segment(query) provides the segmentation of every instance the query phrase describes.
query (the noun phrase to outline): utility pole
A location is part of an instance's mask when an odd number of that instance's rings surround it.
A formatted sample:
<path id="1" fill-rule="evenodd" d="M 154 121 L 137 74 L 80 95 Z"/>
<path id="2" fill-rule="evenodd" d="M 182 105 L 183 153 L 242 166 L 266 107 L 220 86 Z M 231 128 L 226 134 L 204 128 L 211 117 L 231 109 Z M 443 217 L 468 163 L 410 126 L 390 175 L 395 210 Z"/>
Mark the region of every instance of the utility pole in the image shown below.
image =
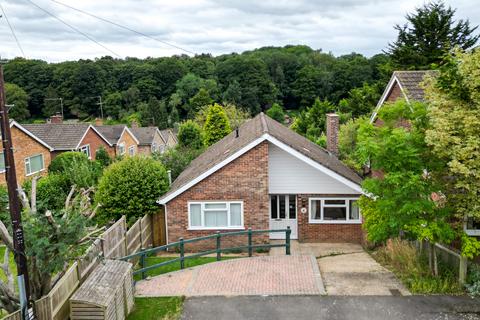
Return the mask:
<path id="1" fill-rule="evenodd" d="M 63 98 L 46 98 L 45 101 L 60 101 L 61 111 L 62 118 L 64 119 L 64 111 L 63 102 Z"/>
<path id="2" fill-rule="evenodd" d="M 9 201 L 9 207 L 12 225 L 13 234 L 14 254 L 17 270 L 17 276 L 20 300 L 20 305 L 23 319 L 28 319 L 28 300 L 30 296 L 28 271 L 27 264 L 27 259 L 25 253 L 25 244 L 24 235 L 21 218 L 21 212 L 16 175 L 12 141 L 7 109 L 6 108 L 6 101 L 4 87 L 3 68 L 0 64 L 0 118 L 1 132 L 5 164 L 5 171 Z"/>
<path id="3" fill-rule="evenodd" d="M 103 110 L 103 106 L 102 97 L 100 96 L 92 96 L 87 98 L 95 98 L 99 99 L 99 102 L 95 104 L 98 105 L 100 106 L 101 117 L 102 121 L 104 119 Z"/>

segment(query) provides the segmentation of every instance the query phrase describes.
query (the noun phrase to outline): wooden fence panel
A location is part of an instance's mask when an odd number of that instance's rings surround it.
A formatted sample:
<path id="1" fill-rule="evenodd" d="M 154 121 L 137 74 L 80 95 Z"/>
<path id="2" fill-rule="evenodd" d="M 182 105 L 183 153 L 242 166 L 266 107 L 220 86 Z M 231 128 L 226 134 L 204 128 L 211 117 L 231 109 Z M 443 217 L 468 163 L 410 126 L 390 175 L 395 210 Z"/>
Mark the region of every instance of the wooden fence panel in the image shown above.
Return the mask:
<path id="1" fill-rule="evenodd" d="M 22 320 L 21 318 L 21 314 L 20 310 L 18 311 L 17 311 L 6 316 L 0 319 L 3 320 Z"/>
<path id="2" fill-rule="evenodd" d="M 130 228 L 127 232 L 126 234 L 126 238 L 127 254 L 128 255 L 138 252 L 142 247 L 141 230 L 141 219 L 138 219 Z"/>
<path id="3" fill-rule="evenodd" d="M 126 255 L 126 244 L 125 240 L 126 228 L 126 223 L 125 216 L 121 216 L 123 217 L 119 220 L 107 230 L 105 232 L 102 236 L 103 242 L 103 249 L 104 257 L 112 259 L 122 257 Z"/>
<path id="4" fill-rule="evenodd" d="M 154 247 L 166 245 L 167 243 L 166 229 L 165 214 L 165 210 L 162 206 L 158 213 L 152 215 L 152 219 L 153 241 L 153 245 Z"/>
<path id="5" fill-rule="evenodd" d="M 52 315 L 52 310 L 51 299 L 49 295 L 47 295 L 38 300 L 34 303 L 36 314 L 38 320 L 49 320 L 53 318 Z"/>
<path id="6" fill-rule="evenodd" d="M 61 320 L 68 319 L 69 315 L 69 307 L 68 300 L 78 287 L 80 283 L 80 280 L 78 274 L 78 265 L 76 261 L 69 269 L 61 279 L 50 292 L 49 295 L 51 299 L 52 311 L 52 318 L 55 320 Z"/>
<path id="7" fill-rule="evenodd" d="M 152 219 L 151 215 L 146 215 L 140 220 L 141 224 L 141 234 L 142 248 L 148 248 L 152 246 L 153 244 L 153 236 Z"/>
<path id="8" fill-rule="evenodd" d="M 78 272 L 81 283 L 98 264 L 100 256 L 103 254 L 102 244 L 100 239 L 96 239 L 87 250 L 83 256 L 78 260 Z"/>

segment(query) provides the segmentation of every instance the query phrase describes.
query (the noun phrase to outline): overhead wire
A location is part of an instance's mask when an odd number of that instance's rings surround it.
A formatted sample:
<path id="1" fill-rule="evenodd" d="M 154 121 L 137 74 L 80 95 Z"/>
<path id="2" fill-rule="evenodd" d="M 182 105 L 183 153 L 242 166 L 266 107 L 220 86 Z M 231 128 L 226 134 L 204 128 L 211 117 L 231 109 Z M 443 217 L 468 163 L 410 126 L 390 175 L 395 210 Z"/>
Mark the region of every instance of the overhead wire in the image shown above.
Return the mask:
<path id="1" fill-rule="evenodd" d="M 13 36 L 17 45 L 21 52 L 23 57 L 25 58 L 26 56 L 22 47 L 17 37 L 12 24 L 10 22 L 6 13 L 6 12 L 0 2 L 0 8 Z"/>
<path id="2" fill-rule="evenodd" d="M 137 34 L 158 42 L 159 42 L 165 45 L 178 49 L 188 53 L 191 54 L 195 55 L 195 53 L 191 51 L 174 44 L 159 39 L 149 35 L 143 32 L 135 30 L 131 28 L 126 26 L 107 19 L 96 15 L 86 11 L 74 7 L 59 1 L 55 0 L 50 0 L 50 1 L 58 4 L 81 13 L 100 20 L 102 21 Z"/>
<path id="3" fill-rule="evenodd" d="M 109 48 L 82 31 L 68 23 L 54 14 L 45 9 L 41 7 L 31 0 L 25 0 L 40 10 L 44 12 L 62 23 L 77 33 L 83 36 L 114 55 L 120 58 L 123 58 L 119 54 Z"/>

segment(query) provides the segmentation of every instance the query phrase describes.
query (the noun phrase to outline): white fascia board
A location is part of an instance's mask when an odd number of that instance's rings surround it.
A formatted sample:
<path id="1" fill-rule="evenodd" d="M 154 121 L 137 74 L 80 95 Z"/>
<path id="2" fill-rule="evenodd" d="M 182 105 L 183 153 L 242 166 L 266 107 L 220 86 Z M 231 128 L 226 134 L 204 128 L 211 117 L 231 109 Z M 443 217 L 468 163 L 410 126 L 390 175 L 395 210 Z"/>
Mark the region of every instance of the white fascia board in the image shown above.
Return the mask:
<path id="1" fill-rule="evenodd" d="M 344 184 L 350 188 L 364 195 L 364 192 L 361 187 L 361 186 L 342 176 L 330 169 L 322 165 L 301 153 L 289 146 L 272 136 L 267 134 L 267 140 L 278 147 L 295 157 L 304 162 L 310 165 L 316 169 L 322 172 L 340 182 Z"/>
<path id="2" fill-rule="evenodd" d="M 112 144 L 95 128 L 96 127 L 92 125 L 89 127 L 91 127 L 93 131 L 99 135 L 107 144 L 111 147 L 114 145 Z"/>
<path id="3" fill-rule="evenodd" d="M 50 146 L 42 140 L 33 134 L 22 126 L 17 122 L 13 120 L 10 125 L 11 129 L 14 126 L 18 128 L 21 131 L 26 134 L 30 137 L 38 142 L 51 151 L 51 152 L 54 151 L 54 148 Z"/>
<path id="4" fill-rule="evenodd" d="M 242 155 L 262 142 L 266 140 L 266 135 L 264 135 L 259 138 L 255 140 L 248 144 L 244 147 L 227 158 L 208 170 L 178 189 L 174 192 L 163 198 L 160 198 L 157 202 L 160 204 L 165 204 L 177 196 L 190 188 L 220 169 Z"/>
<path id="5" fill-rule="evenodd" d="M 166 146 L 167 142 L 166 140 L 165 142 L 165 140 L 161 134 L 161 132 L 158 128 L 157 126 L 156 128 L 156 132 L 160 137 L 162 141 L 163 141 Z"/>
<path id="6" fill-rule="evenodd" d="M 405 99 L 408 104 L 410 103 L 407 95 L 396 75 L 393 75 L 388 84 L 372 114 L 370 118 L 370 123 L 374 122 L 382 105 L 384 104 L 387 97 L 390 92 L 395 84 L 396 83 L 398 84 L 401 91 Z"/>
<path id="7" fill-rule="evenodd" d="M 117 142 L 117 144 L 119 140 L 120 141 L 126 130 L 128 132 L 137 144 L 138 146 L 139 142 L 138 139 L 136 137 L 127 126 L 125 126 Z"/>

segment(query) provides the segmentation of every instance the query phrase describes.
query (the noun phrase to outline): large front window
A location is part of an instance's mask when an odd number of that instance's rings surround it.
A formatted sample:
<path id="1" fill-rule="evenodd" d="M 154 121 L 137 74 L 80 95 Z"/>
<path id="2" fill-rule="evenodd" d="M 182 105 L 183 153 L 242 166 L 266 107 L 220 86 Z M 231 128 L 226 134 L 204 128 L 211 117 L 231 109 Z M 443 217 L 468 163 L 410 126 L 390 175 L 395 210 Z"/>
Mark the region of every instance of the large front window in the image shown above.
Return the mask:
<path id="1" fill-rule="evenodd" d="M 79 151 L 87 155 L 88 158 L 91 159 L 90 146 L 91 145 L 84 145 L 79 148 Z"/>
<path id="2" fill-rule="evenodd" d="M 25 171 L 27 176 L 41 171 L 44 170 L 44 163 L 43 154 L 39 154 L 25 159 Z"/>
<path id="3" fill-rule="evenodd" d="M 189 229 L 234 229 L 243 228 L 243 203 L 239 201 L 233 201 L 229 202 L 189 202 Z"/>
<path id="4" fill-rule="evenodd" d="M 3 151 L 1 154 L 0 152 L 0 172 L 4 172 L 5 170 L 5 159 Z"/>
<path id="5" fill-rule="evenodd" d="M 360 211 L 357 203 L 357 199 L 326 198 L 325 198 L 310 198 L 309 203 L 309 223 L 361 223 L 361 218 Z"/>

